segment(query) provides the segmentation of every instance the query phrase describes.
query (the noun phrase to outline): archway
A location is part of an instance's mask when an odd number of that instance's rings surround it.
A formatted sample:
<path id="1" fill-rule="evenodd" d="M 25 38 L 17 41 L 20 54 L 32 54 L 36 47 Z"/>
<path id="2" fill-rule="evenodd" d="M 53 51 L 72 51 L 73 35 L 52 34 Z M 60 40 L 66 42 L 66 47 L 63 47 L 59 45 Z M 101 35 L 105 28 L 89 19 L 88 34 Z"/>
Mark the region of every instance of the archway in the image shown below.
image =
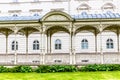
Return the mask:
<path id="1" fill-rule="evenodd" d="M 76 52 L 79 53 L 84 52 L 82 53 L 87 52 L 88 53 L 89 52 L 93 52 L 91 53 L 97 52 L 97 45 L 98 47 L 97 43 L 98 39 L 97 41 L 97 35 L 99 32 L 99 30 L 95 27 L 90 25 L 87 25 L 83 26 L 79 28 L 75 31 L 76 37 L 76 42 L 75 40 L 76 44 L 75 43 L 76 47 Z M 88 41 L 88 45 L 85 45 L 88 47 L 86 51 L 86 48 L 83 48 L 82 44 L 82 40 L 84 40 L 84 39 Z"/>

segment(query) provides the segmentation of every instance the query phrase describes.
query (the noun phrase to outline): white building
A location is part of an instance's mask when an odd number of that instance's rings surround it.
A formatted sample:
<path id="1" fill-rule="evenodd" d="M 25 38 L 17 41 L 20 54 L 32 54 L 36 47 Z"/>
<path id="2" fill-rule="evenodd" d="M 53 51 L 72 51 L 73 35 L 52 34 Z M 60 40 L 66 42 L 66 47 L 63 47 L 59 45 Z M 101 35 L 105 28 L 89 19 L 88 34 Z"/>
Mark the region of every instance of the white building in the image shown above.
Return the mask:
<path id="1" fill-rule="evenodd" d="M 31 65 L 54 64 L 68 64 L 72 65 L 91 64 L 119 64 L 120 62 L 120 35 L 119 37 L 120 31 L 120 5 L 119 7 L 120 1 L 118 0 L 5 0 L 1 0 L 0 3 L 0 65 Z"/>

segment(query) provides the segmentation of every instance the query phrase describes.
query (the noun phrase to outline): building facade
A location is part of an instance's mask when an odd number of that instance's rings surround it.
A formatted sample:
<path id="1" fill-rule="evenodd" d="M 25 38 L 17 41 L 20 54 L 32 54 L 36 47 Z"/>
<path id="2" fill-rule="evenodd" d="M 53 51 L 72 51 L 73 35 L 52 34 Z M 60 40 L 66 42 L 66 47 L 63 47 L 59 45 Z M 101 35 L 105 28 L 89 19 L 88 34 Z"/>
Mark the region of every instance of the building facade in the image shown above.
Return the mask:
<path id="1" fill-rule="evenodd" d="M 45 65 L 58 64 L 73 65 L 96 64 L 119 64 L 120 62 L 120 35 L 119 37 L 120 31 L 120 8 L 119 6 L 120 2 L 117 0 L 62 0 L 25 0 L 21 1 L 17 0 L 9 0 L 5 1 L 0 1 L 0 65 L 42 65 L 47 64 Z"/>

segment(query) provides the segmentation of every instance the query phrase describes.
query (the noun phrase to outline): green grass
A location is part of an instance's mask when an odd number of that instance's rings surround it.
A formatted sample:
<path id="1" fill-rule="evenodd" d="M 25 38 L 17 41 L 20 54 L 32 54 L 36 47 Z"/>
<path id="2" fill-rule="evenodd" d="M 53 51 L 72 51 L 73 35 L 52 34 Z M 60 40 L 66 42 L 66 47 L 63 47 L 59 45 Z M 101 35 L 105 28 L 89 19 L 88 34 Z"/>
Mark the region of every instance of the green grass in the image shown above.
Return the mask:
<path id="1" fill-rule="evenodd" d="M 0 80 L 120 80 L 120 71 L 114 71 L 112 72 L 78 72 L 64 73 L 0 73 Z"/>

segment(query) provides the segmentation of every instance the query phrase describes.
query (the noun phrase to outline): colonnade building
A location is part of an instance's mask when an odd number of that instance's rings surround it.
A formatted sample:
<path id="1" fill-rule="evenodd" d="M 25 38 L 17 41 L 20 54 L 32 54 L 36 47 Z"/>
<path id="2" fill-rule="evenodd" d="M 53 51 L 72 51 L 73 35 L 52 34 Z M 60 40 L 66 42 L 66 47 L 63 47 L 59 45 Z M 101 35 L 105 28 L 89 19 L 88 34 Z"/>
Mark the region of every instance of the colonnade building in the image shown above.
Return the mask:
<path id="1" fill-rule="evenodd" d="M 119 64 L 120 62 L 120 35 L 119 37 L 120 31 L 120 5 L 119 7 L 120 1 L 118 0 L 3 0 L 5 1 L 0 1 L 0 65 L 46 65 L 57 64 L 74 65 L 97 64 Z"/>

